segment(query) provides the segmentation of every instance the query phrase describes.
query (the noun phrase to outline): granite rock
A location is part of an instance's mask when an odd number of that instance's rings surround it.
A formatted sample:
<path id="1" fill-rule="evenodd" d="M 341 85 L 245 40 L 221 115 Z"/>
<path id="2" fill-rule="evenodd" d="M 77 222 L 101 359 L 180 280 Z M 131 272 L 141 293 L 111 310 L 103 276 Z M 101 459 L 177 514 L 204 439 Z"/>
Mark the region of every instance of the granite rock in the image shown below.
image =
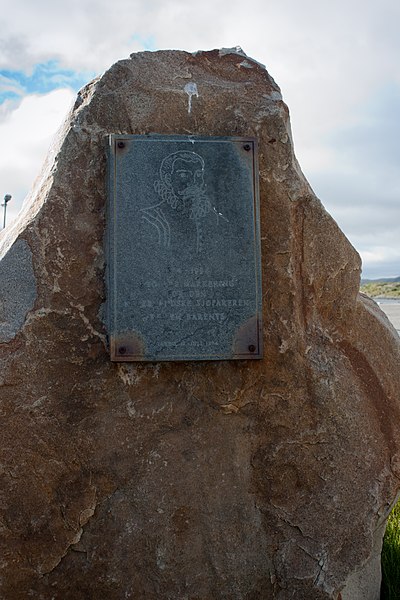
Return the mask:
<path id="1" fill-rule="evenodd" d="M 288 111 L 276 84 L 263 67 L 237 49 L 192 54 L 178 51 L 143 52 L 119 62 L 81 91 L 18 222 L 0 234 L 0 284 L 3 302 L 12 308 L 2 311 L 0 354 L 1 409 L 0 598 L 15 599 L 148 599 L 227 600 L 310 599 L 375 600 L 379 598 L 381 541 L 386 520 L 399 488 L 400 466 L 400 339 L 374 302 L 359 294 L 360 258 L 313 193 L 294 156 Z M 259 361 L 110 363 L 102 315 L 105 298 L 103 241 L 107 192 L 105 138 L 108 133 L 142 134 L 151 133 L 257 137 L 259 144 L 264 328 L 264 359 Z M 8 298 L 16 290 L 18 302 Z"/>

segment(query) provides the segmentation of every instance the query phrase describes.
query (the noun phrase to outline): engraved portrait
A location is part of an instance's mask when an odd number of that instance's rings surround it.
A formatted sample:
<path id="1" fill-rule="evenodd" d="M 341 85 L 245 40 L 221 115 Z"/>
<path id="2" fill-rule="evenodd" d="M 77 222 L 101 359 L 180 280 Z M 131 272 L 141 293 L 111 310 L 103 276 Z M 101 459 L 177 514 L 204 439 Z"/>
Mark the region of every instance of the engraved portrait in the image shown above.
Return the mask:
<path id="1" fill-rule="evenodd" d="M 201 253 L 205 248 L 207 233 L 207 229 L 210 225 L 210 216 L 217 225 L 219 215 L 214 209 L 208 196 L 204 179 L 205 165 L 203 158 L 195 152 L 189 151 L 178 151 L 168 155 L 162 160 L 159 170 L 159 177 L 154 183 L 154 191 L 158 198 L 158 202 L 147 208 L 142 208 L 140 212 L 143 224 L 146 225 L 148 234 L 153 240 L 157 240 L 159 245 L 167 249 L 173 246 L 190 246 L 195 253 Z"/>

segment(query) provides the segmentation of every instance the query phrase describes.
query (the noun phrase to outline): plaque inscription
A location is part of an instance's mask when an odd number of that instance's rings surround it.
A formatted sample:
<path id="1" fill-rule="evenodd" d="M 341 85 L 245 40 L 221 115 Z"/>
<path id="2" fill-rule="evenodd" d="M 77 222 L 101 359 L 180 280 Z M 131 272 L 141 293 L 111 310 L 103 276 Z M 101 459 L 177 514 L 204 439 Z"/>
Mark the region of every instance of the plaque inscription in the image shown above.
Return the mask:
<path id="1" fill-rule="evenodd" d="M 107 231 L 107 309 L 111 359 L 115 361 L 137 361 L 251 359 L 262 358 L 261 320 L 261 295 L 258 180 L 256 141 L 252 138 L 232 138 L 147 135 L 109 135 L 109 199 Z"/>

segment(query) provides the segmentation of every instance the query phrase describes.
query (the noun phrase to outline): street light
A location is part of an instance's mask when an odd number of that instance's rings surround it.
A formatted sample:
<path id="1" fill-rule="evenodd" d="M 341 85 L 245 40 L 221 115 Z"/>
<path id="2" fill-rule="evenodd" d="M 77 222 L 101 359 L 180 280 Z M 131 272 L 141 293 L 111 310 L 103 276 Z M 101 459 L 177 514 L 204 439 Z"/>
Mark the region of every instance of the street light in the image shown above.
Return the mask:
<path id="1" fill-rule="evenodd" d="M 7 203 L 11 200 L 12 196 L 10 194 L 6 194 L 4 197 L 4 203 L 0 205 L 4 207 L 3 228 L 4 229 L 6 225 L 6 215 Z"/>

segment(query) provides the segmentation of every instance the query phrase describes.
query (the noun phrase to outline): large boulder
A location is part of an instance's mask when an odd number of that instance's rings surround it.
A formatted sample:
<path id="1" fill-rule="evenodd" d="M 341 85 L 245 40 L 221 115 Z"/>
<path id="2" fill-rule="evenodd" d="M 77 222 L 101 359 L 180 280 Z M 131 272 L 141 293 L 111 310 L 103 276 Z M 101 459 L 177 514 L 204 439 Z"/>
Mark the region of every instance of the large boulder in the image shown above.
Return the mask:
<path id="1" fill-rule="evenodd" d="M 288 111 L 277 85 L 263 67 L 237 49 L 192 54 L 175 51 L 136 54 L 117 63 L 81 91 L 18 222 L 1 234 L 0 290 L 1 478 L 1 598 L 191 600 L 322 599 L 375 600 L 379 598 L 381 545 L 385 522 L 400 485 L 400 339 L 374 302 L 359 294 L 360 258 L 312 191 L 294 156 Z M 105 263 L 103 245 L 107 191 L 105 139 L 109 133 L 144 134 L 151 133 L 214 136 L 254 136 L 259 142 L 263 290 L 264 360 L 193 362 L 111 363 L 102 312 L 105 299 Z"/>

